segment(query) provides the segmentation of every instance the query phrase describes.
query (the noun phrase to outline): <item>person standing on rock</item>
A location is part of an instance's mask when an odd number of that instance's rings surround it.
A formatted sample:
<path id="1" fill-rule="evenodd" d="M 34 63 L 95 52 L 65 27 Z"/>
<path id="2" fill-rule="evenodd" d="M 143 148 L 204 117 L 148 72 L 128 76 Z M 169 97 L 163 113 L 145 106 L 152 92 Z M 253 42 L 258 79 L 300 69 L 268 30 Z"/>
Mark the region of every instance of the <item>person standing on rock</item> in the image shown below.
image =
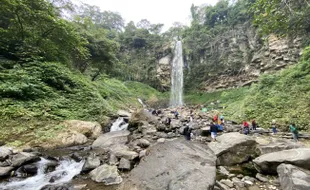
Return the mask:
<path id="1" fill-rule="evenodd" d="M 257 124 L 255 120 L 253 120 L 252 123 L 252 129 L 255 130 L 256 130 Z"/>
<path id="2" fill-rule="evenodd" d="M 243 124 L 244 134 L 247 135 L 249 134 L 249 126 L 248 122 L 244 121 L 243 120 Z"/>
<path id="3" fill-rule="evenodd" d="M 216 141 L 216 139 L 218 128 L 213 122 L 211 122 L 210 129 L 210 130 L 212 141 Z"/>
<path id="4" fill-rule="evenodd" d="M 276 124 L 276 120 L 272 120 L 272 130 L 274 136 L 277 132 Z"/>
<path id="5" fill-rule="evenodd" d="M 191 134 L 192 128 L 188 125 L 190 124 L 187 124 L 183 131 L 183 135 L 184 135 L 186 140 L 190 141 L 191 139 Z"/>
<path id="6" fill-rule="evenodd" d="M 289 127 L 292 134 L 293 138 L 295 142 L 298 142 L 298 132 L 294 123 L 292 123 Z"/>

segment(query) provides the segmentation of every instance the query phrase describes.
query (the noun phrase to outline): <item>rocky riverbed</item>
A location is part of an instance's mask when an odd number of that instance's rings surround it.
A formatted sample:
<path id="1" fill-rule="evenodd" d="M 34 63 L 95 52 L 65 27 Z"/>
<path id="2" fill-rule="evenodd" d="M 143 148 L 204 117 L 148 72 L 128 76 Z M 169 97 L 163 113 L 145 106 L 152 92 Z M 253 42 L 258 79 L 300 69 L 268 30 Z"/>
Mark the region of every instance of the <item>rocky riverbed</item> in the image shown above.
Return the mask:
<path id="1" fill-rule="evenodd" d="M 68 131 L 54 139 L 58 146 L 53 148 L 34 147 L 22 150 L 16 150 L 4 145 L 0 147 L 0 174 L 1 180 L 0 189 L 13 190 L 19 189 L 43 190 L 92 189 L 105 189 L 109 190 L 116 189 L 128 190 L 147 189 L 198 189 L 249 190 L 269 190 L 310 189 L 310 148 L 307 140 L 296 143 L 292 141 L 288 133 L 280 133 L 276 136 L 270 135 L 269 130 L 259 129 L 246 136 L 240 133 L 240 126 L 228 121 L 216 142 L 212 142 L 208 130 L 212 115 L 202 112 L 194 107 L 190 108 L 185 107 L 178 109 L 180 117 L 175 120 L 172 109 L 162 109 L 154 115 L 151 110 L 140 110 L 130 113 L 126 111 L 119 111 L 117 116 L 121 118 L 118 122 L 119 128 L 123 130 L 118 131 L 118 126 L 113 125 L 113 131 L 104 133 L 101 131 L 109 131 L 112 125 L 101 127 L 99 123 L 79 121 L 65 121 Z M 180 135 L 187 124 L 193 128 L 192 141 L 187 141 Z M 165 121 L 167 117 L 171 117 L 171 124 L 166 126 Z M 189 115 L 193 116 L 194 120 L 190 122 Z M 308 134 L 303 134 L 303 138 L 307 139 Z"/>

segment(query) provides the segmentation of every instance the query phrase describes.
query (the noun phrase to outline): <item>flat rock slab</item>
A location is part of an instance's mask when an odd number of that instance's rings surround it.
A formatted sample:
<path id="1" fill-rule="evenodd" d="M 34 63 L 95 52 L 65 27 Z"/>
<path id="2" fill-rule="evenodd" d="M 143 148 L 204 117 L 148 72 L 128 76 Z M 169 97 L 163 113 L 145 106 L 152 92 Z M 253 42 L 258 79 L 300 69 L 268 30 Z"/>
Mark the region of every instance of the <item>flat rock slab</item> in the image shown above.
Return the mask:
<path id="1" fill-rule="evenodd" d="M 92 147 L 93 148 L 99 148 L 104 149 L 109 148 L 113 148 L 113 146 L 116 146 L 123 145 L 128 142 L 128 137 L 130 134 L 130 132 L 126 130 L 122 130 L 124 131 L 117 131 L 106 133 L 101 135 L 93 142 Z"/>
<path id="2" fill-rule="evenodd" d="M 257 170 L 261 173 L 272 174 L 276 174 L 277 172 L 277 168 L 281 163 L 292 164 L 301 167 L 301 168 L 310 169 L 310 148 L 297 148 L 299 149 L 284 150 L 282 151 L 265 154 L 253 160 L 254 163 Z"/>
<path id="3" fill-rule="evenodd" d="M 301 148 L 303 147 L 303 145 L 299 143 L 293 142 L 290 140 L 278 139 L 276 139 L 274 140 L 268 144 L 259 146 L 259 151 L 260 149 L 261 154 L 265 154 L 274 152 L 278 152 L 279 151 L 292 149 Z"/>
<path id="4" fill-rule="evenodd" d="M 284 190 L 309 190 L 310 188 L 310 171 L 308 170 L 303 169 L 290 164 L 282 164 L 278 166 L 277 171 L 279 176 L 279 180 L 282 188 Z"/>
<path id="5" fill-rule="evenodd" d="M 185 189 L 206 190 L 213 189 L 215 183 L 216 173 L 216 168 L 215 166 L 216 158 L 212 151 L 206 145 L 183 140 L 184 139 L 176 139 L 178 140 L 166 141 L 155 145 L 149 148 L 147 152 L 147 156 L 143 158 L 138 166 L 131 171 L 129 176 L 120 189 L 125 190 L 146 190 L 144 189 L 161 190 L 165 189 L 174 190 Z"/>
<path id="6" fill-rule="evenodd" d="M 209 146 L 214 153 L 215 153 L 217 157 L 217 160 L 216 165 L 231 166 L 237 164 L 242 163 L 246 161 L 251 157 L 255 157 L 257 154 L 256 148 L 257 143 L 256 142 L 252 137 L 248 136 L 235 132 L 233 133 L 227 133 L 217 137 L 217 142 L 213 142 L 209 143 Z"/>

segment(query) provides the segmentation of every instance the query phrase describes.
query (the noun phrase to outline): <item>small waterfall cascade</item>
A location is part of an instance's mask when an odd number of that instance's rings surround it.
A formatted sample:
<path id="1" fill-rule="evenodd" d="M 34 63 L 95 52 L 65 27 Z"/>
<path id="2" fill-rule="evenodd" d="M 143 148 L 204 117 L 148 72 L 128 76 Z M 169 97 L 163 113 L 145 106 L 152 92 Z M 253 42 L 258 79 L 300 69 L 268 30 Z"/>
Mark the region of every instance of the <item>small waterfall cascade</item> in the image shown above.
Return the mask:
<path id="1" fill-rule="evenodd" d="M 30 177 L 20 181 L 13 181 L 6 183 L 4 183 L 0 184 L 0 190 L 4 189 L 7 190 L 39 190 L 45 186 L 48 185 L 53 185 L 64 184 L 70 182 L 74 176 L 79 175 L 82 170 L 83 164 L 84 166 L 84 161 L 78 162 L 69 159 L 60 161 L 58 166 L 55 169 L 55 171 L 48 173 L 46 173 L 47 164 L 52 162 L 46 159 L 42 158 L 41 159 L 37 164 L 38 170 L 36 175 L 32 177 Z M 52 177 L 56 179 L 53 183 L 49 182 Z"/>
<path id="2" fill-rule="evenodd" d="M 129 124 L 125 122 L 124 118 L 123 117 L 119 117 L 112 125 L 110 129 L 110 132 L 116 131 L 127 130 Z"/>
<path id="3" fill-rule="evenodd" d="M 170 102 L 170 106 L 175 107 L 184 105 L 183 104 L 183 60 L 182 47 L 182 43 L 181 41 L 177 41 L 175 49 L 174 58 L 173 58 L 171 74 L 171 91 Z"/>

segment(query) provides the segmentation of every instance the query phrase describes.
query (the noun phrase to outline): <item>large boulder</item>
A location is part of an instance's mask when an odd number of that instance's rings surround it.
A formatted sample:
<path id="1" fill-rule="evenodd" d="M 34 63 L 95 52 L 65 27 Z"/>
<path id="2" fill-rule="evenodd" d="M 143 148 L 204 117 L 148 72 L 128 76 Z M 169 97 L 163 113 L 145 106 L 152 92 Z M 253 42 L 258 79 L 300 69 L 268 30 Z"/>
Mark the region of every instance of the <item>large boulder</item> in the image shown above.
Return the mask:
<path id="1" fill-rule="evenodd" d="M 82 170 L 84 171 L 88 171 L 96 168 L 99 166 L 100 166 L 101 163 L 99 157 L 94 155 L 90 155 L 89 158 L 88 156 L 85 162 Z"/>
<path id="2" fill-rule="evenodd" d="M 261 153 L 261 154 L 265 154 L 274 152 L 278 152 L 279 151 L 292 149 L 301 148 L 303 147 L 303 145 L 299 143 L 293 142 L 291 140 L 279 139 L 274 139 L 273 141 L 268 144 L 264 145 L 262 145 L 258 146 Z"/>
<path id="3" fill-rule="evenodd" d="M 92 147 L 93 148 L 109 149 L 110 148 L 117 147 L 117 146 L 126 144 L 128 141 L 128 137 L 130 134 L 130 132 L 126 130 L 122 130 L 124 131 L 117 131 L 106 133 L 101 135 L 93 142 Z"/>
<path id="4" fill-rule="evenodd" d="M 75 131 L 67 131 L 69 132 L 60 133 L 54 140 L 53 144 L 57 146 L 63 147 L 67 147 L 72 146 L 85 144 L 88 140 L 86 136 L 82 134 Z"/>
<path id="5" fill-rule="evenodd" d="M 0 160 L 1 162 L 5 160 L 9 157 L 9 155 L 13 154 L 13 152 L 10 148 L 2 146 L 1 148 L 0 146 Z"/>
<path id="6" fill-rule="evenodd" d="M 310 169 L 310 148 L 297 148 L 299 149 L 284 150 L 282 151 L 265 154 L 253 160 L 256 168 L 260 173 L 272 174 L 276 174 L 277 172 L 277 168 L 280 164 L 284 163 L 291 164 L 307 169 Z"/>
<path id="7" fill-rule="evenodd" d="M 119 117 L 131 118 L 131 113 L 128 112 L 124 110 L 119 110 L 118 109 L 117 114 Z"/>
<path id="8" fill-rule="evenodd" d="M 15 168 L 13 167 L 0 167 L 0 177 L 5 176 L 11 175 L 10 174 L 10 172 Z"/>
<path id="9" fill-rule="evenodd" d="M 106 185 L 111 185 L 118 184 L 122 183 L 123 180 L 121 176 L 119 175 L 118 170 L 116 166 L 110 166 L 106 164 L 103 165 L 95 169 L 90 172 L 90 176 L 92 180 L 98 182 L 102 182 Z"/>
<path id="10" fill-rule="evenodd" d="M 303 169 L 290 164 L 282 164 L 277 167 L 277 171 L 279 176 L 279 180 L 282 188 L 284 190 L 309 190 L 310 188 L 310 171 L 308 170 Z"/>
<path id="11" fill-rule="evenodd" d="M 92 138 L 96 138 L 101 135 L 102 129 L 101 125 L 97 122 L 92 122 L 76 120 L 66 120 L 68 121 L 64 121 L 63 124 L 64 125 L 71 131 L 75 131 L 84 135 L 87 137 Z"/>
<path id="12" fill-rule="evenodd" d="M 215 183 L 216 172 L 215 163 L 216 158 L 213 153 L 206 145 L 187 141 L 179 138 L 178 140 L 168 141 L 153 146 L 149 148 L 148 153 L 140 162 L 140 164 L 130 172 L 128 179 L 122 184 L 123 186 L 119 189 L 128 190 L 137 190 L 152 189 L 156 190 L 167 189 L 173 190 L 186 189 L 207 190 L 212 189 Z"/>
<path id="13" fill-rule="evenodd" d="M 252 137 L 248 136 L 238 133 L 227 133 L 217 137 L 217 142 L 213 142 L 209 143 L 209 146 L 214 153 L 216 154 L 217 158 L 217 165 L 229 166 L 245 162 L 251 158 L 253 158 L 257 156 L 256 147 L 257 143 L 256 142 Z"/>
<path id="14" fill-rule="evenodd" d="M 143 125 L 145 121 L 146 122 L 152 124 L 157 124 L 158 122 L 157 118 L 148 111 L 144 109 L 142 109 L 138 111 L 133 113 L 130 119 L 129 124 L 129 128 L 138 128 L 138 127 Z"/>
<path id="15" fill-rule="evenodd" d="M 29 153 L 24 152 L 20 152 L 17 154 L 12 156 L 11 159 L 11 166 L 16 167 L 18 167 L 24 164 L 25 163 L 32 162 L 40 160 L 40 158 L 36 155 Z"/>

